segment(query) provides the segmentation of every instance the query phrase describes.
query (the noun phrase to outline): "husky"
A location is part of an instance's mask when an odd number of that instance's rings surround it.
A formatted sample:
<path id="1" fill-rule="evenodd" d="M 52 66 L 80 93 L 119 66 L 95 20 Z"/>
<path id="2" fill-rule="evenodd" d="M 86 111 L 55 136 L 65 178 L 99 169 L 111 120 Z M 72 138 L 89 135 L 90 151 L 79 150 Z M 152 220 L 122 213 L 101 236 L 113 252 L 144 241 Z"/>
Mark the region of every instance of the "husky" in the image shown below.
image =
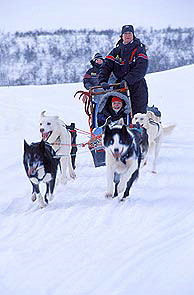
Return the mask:
<path id="1" fill-rule="evenodd" d="M 154 156 L 152 169 L 152 173 L 157 173 L 156 168 L 156 164 L 160 149 L 164 136 L 170 135 L 175 127 L 176 127 L 176 124 L 172 124 L 164 127 L 161 122 L 161 118 L 157 118 L 154 114 L 153 112 L 149 111 L 146 113 L 136 113 L 133 118 L 132 121 L 133 124 L 140 124 L 140 126 L 145 128 L 147 132 L 148 136 L 149 148 L 148 153 L 154 153 Z"/>
<path id="2" fill-rule="evenodd" d="M 61 183 L 66 184 L 67 182 L 67 169 L 69 170 L 69 174 L 71 178 L 75 179 L 76 175 L 73 169 L 72 163 L 71 160 L 71 136 L 65 124 L 62 120 L 60 120 L 58 116 L 46 116 L 44 110 L 41 114 L 40 119 L 40 132 L 43 140 L 47 142 L 52 145 L 52 147 L 56 153 L 56 155 L 60 157 L 60 165 L 62 174 L 61 177 Z"/>
<path id="3" fill-rule="evenodd" d="M 45 207 L 53 198 L 53 192 L 54 190 L 57 171 L 59 160 L 55 157 L 55 153 L 51 146 L 47 143 L 42 140 L 41 142 L 29 144 L 24 140 L 24 149 L 23 162 L 25 169 L 27 175 L 32 185 L 32 202 L 36 201 L 37 198 L 41 208 Z M 44 196 L 41 195 L 39 187 L 40 182 L 46 183 L 46 192 Z"/>
<path id="4" fill-rule="evenodd" d="M 127 129 L 131 130 L 136 136 L 136 140 L 137 139 L 140 146 L 141 152 L 141 167 L 145 166 L 147 161 L 147 157 L 149 145 L 148 140 L 148 135 L 146 129 L 138 123 L 134 124 L 126 125 Z M 105 128 L 108 124 L 110 128 L 111 128 L 116 125 L 124 126 L 124 119 L 122 118 L 116 121 L 112 121 L 111 117 L 108 117 L 106 120 L 105 124 L 101 127 L 102 129 L 102 134 L 105 130 Z"/>
<path id="5" fill-rule="evenodd" d="M 137 132 L 132 129 L 127 128 L 126 125 L 114 125 L 111 127 L 107 124 L 102 137 L 102 141 L 106 151 L 107 178 L 107 191 L 105 196 L 109 198 L 113 198 L 118 196 L 118 194 L 123 193 L 122 198 L 121 196 L 120 201 L 124 201 L 129 195 L 130 189 L 134 181 L 138 178 L 140 165 L 141 161 L 141 150 L 138 137 Z"/>

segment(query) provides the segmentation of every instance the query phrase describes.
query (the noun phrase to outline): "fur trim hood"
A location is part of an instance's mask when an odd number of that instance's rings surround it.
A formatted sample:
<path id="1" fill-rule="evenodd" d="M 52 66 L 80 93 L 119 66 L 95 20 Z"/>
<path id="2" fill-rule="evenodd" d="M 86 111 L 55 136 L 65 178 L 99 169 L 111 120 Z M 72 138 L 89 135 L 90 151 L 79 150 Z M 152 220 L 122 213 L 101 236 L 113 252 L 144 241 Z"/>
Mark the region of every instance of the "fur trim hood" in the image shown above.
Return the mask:
<path id="1" fill-rule="evenodd" d="M 101 112 L 102 112 L 106 105 L 110 102 L 111 98 L 115 96 L 118 97 L 125 102 L 124 111 L 125 114 L 130 114 L 131 110 L 132 112 L 131 105 L 130 98 L 129 98 L 125 95 L 119 92 L 114 91 L 110 91 L 112 92 L 109 92 L 102 96 L 102 97 L 99 103 L 99 107 L 98 111 Z"/>

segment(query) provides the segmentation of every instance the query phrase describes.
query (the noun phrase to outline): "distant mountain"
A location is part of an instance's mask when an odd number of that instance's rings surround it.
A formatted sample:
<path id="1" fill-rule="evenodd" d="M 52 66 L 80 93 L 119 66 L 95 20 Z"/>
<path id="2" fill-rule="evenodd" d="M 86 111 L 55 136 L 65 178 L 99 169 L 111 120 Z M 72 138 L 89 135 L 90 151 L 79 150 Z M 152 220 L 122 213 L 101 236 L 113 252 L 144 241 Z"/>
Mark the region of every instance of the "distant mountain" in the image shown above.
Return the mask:
<path id="1" fill-rule="evenodd" d="M 100 31 L 84 29 L 76 31 L 60 29 L 56 31 L 36 31 L 9 33 L 0 33 L 0 85 L 23 85 L 34 84 L 32 85 L 65 83 L 82 81 L 84 73 L 90 65 L 90 61 L 95 52 L 99 52 L 105 56 L 115 45 L 119 38 L 120 32 L 111 30 Z M 161 71 L 194 63 L 194 28 L 181 28 L 173 29 L 169 27 L 161 30 L 137 28 L 135 34 L 146 46 L 149 59 L 149 72 Z"/>

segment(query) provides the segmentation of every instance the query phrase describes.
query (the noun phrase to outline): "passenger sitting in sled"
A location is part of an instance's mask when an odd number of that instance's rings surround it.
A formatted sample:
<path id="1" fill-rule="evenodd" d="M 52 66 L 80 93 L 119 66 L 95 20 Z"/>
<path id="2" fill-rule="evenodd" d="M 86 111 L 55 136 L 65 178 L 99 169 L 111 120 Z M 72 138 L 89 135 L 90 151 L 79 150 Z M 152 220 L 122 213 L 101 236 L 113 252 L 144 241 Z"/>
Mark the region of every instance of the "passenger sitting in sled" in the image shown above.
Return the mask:
<path id="1" fill-rule="evenodd" d="M 121 93 L 112 91 L 108 93 L 103 96 L 99 104 L 99 111 L 97 115 L 98 127 L 103 126 L 105 123 L 107 118 L 110 117 L 112 121 L 117 121 L 121 118 L 123 118 L 126 125 L 130 124 L 130 120 L 131 106 L 129 98 L 125 95 Z"/>

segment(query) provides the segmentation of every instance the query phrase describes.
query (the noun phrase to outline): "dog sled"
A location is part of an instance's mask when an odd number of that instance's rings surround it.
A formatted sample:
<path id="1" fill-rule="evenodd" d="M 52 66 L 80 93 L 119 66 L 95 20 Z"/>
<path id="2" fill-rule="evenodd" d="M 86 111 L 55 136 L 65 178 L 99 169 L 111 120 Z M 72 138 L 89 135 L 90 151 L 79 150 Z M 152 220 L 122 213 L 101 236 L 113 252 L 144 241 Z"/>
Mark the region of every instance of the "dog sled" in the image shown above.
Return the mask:
<path id="1" fill-rule="evenodd" d="M 128 95 L 127 83 L 124 88 L 120 88 L 120 83 L 110 84 L 110 89 L 105 90 L 100 86 L 95 86 L 90 88 L 89 91 L 77 91 L 74 96 L 74 97 L 79 93 L 79 100 L 81 97 L 84 104 L 85 113 L 88 117 L 88 122 L 90 130 L 91 137 L 88 143 L 88 147 L 92 155 L 95 168 L 106 165 L 105 160 L 105 150 L 102 144 L 102 135 L 104 126 L 99 126 L 98 114 L 103 111 L 103 109 L 111 96 L 119 96 L 119 98 L 124 100 L 125 104 L 129 106 L 127 113 L 127 124 L 130 124 L 131 120 L 131 108 L 130 99 Z"/>

